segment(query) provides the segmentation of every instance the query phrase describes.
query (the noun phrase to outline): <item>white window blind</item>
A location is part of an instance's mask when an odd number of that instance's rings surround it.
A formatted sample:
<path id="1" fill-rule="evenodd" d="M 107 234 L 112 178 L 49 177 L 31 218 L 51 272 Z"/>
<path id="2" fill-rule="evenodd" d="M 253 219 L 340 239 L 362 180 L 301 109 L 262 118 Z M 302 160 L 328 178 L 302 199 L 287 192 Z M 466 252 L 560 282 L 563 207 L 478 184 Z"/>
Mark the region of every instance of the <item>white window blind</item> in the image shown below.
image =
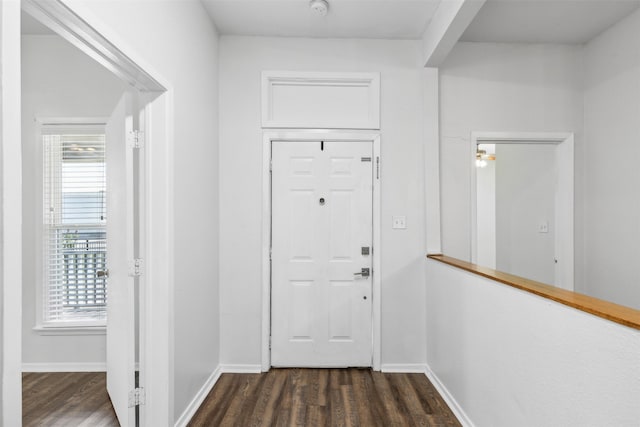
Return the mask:
<path id="1" fill-rule="evenodd" d="M 43 322 L 48 323 L 105 321 L 107 292 L 105 277 L 98 277 L 98 271 L 106 270 L 106 175 L 104 126 L 49 125 L 42 127 L 43 159 L 43 216 L 44 222 L 43 245 L 44 251 Z"/>

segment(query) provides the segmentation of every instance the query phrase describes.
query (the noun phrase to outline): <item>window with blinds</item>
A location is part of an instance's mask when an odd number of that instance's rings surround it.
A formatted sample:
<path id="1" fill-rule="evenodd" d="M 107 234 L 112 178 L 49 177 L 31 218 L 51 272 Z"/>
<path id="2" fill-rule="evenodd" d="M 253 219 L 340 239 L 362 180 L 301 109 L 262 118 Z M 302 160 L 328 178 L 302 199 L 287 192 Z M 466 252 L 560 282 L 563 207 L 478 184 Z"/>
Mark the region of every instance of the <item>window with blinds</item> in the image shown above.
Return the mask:
<path id="1" fill-rule="evenodd" d="M 42 127 L 43 161 L 43 218 L 44 222 L 43 245 L 44 251 L 43 322 L 48 323 L 75 322 L 104 322 L 106 318 L 107 287 L 105 277 L 98 277 L 98 271 L 106 270 L 106 175 L 104 126 L 69 126 L 51 125 Z"/>

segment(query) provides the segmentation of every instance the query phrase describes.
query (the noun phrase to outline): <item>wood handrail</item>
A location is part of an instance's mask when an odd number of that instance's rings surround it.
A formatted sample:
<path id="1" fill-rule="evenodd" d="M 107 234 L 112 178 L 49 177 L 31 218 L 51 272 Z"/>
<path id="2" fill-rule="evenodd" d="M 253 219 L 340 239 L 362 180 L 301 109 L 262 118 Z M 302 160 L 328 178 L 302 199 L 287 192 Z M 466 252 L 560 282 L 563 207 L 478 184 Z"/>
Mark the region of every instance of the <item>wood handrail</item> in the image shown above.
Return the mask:
<path id="1" fill-rule="evenodd" d="M 588 313 L 626 326 L 640 330 L 640 310 L 620 305 L 593 297 L 524 278 L 474 264 L 441 254 L 429 254 L 427 258 L 447 264 L 504 284 L 557 302 Z"/>

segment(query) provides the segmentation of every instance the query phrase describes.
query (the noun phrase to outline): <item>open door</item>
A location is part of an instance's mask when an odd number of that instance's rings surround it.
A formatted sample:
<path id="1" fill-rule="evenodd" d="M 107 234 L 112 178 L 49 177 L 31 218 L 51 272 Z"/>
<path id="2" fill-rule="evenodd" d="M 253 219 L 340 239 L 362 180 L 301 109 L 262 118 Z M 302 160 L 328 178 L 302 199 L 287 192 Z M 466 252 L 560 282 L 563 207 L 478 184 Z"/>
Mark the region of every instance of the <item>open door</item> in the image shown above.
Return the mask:
<path id="1" fill-rule="evenodd" d="M 133 151 L 128 145 L 128 137 L 133 131 L 133 100 L 131 94 L 125 93 L 117 105 L 106 125 L 107 200 L 107 265 L 108 269 L 107 322 L 106 344 L 107 348 L 107 389 L 121 427 L 135 426 L 135 297 L 134 234 L 134 172 Z"/>

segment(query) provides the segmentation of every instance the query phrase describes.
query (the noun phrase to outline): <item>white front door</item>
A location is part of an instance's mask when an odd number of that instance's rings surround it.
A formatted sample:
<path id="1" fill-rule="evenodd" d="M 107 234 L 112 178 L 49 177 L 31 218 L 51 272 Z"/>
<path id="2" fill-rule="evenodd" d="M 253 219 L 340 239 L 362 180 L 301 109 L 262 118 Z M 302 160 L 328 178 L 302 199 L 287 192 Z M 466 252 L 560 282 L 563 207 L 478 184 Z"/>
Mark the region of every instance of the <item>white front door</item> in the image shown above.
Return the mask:
<path id="1" fill-rule="evenodd" d="M 372 278 L 366 272 L 372 273 L 372 202 L 373 192 L 372 143 L 368 142 L 274 141 L 272 145 L 272 321 L 271 362 L 272 366 L 304 367 L 372 366 Z"/>
<path id="2" fill-rule="evenodd" d="M 129 393 L 135 389 L 135 315 L 134 278 L 129 275 L 130 262 L 134 259 L 134 195 L 133 172 L 133 150 L 127 147 L 127 135 L 133 130 L 132 99 L 130 94 L 124 94 L 106 125 L 107 200 L 107 265 L 109 273 L 107 284 L 107 389 L 120 425 L 126 427 L 135 426 L 135 410 L 129 403 Z"/>

